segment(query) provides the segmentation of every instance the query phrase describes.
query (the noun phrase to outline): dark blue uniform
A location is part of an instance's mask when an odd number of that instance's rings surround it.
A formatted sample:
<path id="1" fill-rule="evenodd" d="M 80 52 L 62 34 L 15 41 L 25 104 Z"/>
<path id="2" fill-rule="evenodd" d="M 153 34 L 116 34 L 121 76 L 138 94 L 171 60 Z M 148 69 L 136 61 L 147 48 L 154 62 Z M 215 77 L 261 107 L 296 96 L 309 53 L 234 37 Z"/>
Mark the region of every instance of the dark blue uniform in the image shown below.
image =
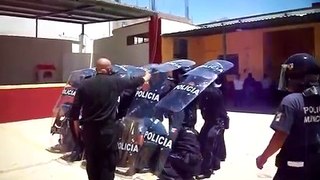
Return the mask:
<path id="1" fill-rule="evenodd" d="M 288 134 L 287 138 L 284 143 L 276 159 L 276 165 L 278 168 L 277 172 L 274 178 L 276 180 L 319 180 L 320 178 L 320 95 L 305 96 L 301 93 L 293 93 L 288 95 L 282 100 L 277 113 L 270 127 L 275 130 L 284 132 Z"/>
<path id="2" fill-rule="evenodd" d="M 198 133 L 195 129 L 186 127 L 182 127 L 177 133 L 177 137 L 173 145 L 172 151 L 171 151 L 164 168 L 160 176 L 159 175 L 160 180 L 186 180 L 193 179 L 193 176 L 199 174 L 200 165 L 202 161 L 202 157 L 200 151 L 200 145 L 198 141 Z"/>
<path id="3" fill-rule="evenodd" d="M 224 139 L 224 130 L 229 128 L 229 120 L 224 104 L 222 92 L 212 84 L 200 94 L 198 99 L 199 103 L 199 107 L 201 111 L 202 116 L 205 122 L 201 129 L 199 139 L 201 147 L 201 152 L 204 159 L 201 169 L 201 174 L 210 177 L 212 171 L 220 169 L 220 161 L 224 161 L 226 157 L 226 149 Z"/>
<path id="4" fill-rule="evenodd" d="M 200 149 L 200 145 L 198 139 L 198 132 L 194 128 L 197 121 L 197 102 L 195 99 L 182 110 L 183 111 L 173 113 L 168 111 L 168 115 L 170 123 L 170 138 L 174 140 L 173 146 L 168 158 L 166 161 L 165 166 L 159 177 L 162 180 L 167 180 L 171 179 L 180 180 L 184 180 L 193 179 L 193 177 L 199 173 L 200 167 L 202 160 Z M 177 83 L 171 80 L 171 87 Z"/>

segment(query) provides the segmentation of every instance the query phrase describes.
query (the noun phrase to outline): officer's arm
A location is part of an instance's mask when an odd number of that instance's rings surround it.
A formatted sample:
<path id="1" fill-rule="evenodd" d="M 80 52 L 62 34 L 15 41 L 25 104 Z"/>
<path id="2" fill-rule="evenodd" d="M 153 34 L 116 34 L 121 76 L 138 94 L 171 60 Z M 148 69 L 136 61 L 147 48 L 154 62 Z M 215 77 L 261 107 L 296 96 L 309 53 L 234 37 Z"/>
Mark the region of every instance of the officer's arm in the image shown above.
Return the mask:
<path id="1" fill-rule="evenodd" d="M 118 87 L 120 92 L 124 91 L 126 89 L 131 89 L 136 88 L 142 85 L 143 85 L 144 82 L 148 82 L 151 76 L 150 73 L 146 72 L 145 76 L 141 77 L 134 78 L 128 79 L 130 78 L 121 78 L 117 79 L 117 81 Z"/>
<path id="2" fill-rule="evenodd" d="M 271 125 L 271 128 L 275 130 L 275 132 L 272 137 L 268 145 L 264 151 L 257 159 L 257 164 L 258 168 L 262 169 L 263 168 L 263 164 L 267 161 L 267 159 L 275 153 L 281 148 L 290 132 L 292 125 L 294 121 L 294 109 L 282 103 L 280 106 L 279 110 L 276 114 L 274 119 Z"/>
<path id="3" fill-rule="evenodd" d="M 261 160 L 267 161 L 267 159 L 277 152 L 282 146 L 284 143 L 288 135 L 286 132 L 276 130 L 271 139 L 268 145 L 260 157 L 263 159 Z"/>

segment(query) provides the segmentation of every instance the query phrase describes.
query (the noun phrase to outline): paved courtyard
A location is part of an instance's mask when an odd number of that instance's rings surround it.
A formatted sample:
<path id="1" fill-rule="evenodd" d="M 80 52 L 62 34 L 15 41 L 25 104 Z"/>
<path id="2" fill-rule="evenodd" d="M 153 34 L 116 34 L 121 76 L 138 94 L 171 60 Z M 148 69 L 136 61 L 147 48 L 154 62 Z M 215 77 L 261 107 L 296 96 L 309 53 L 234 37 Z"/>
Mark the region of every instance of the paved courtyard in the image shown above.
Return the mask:
<path id="1" fill-rule="evenodd" d="M 59 158 L 63 155 L 49 152 L 45 150 L 56 142 L 49 134 L 52 118 L 46 118 L 10 123 L 0 124 L 0 180 L 68 180 L 72 179 L 85 180 L 87 179 L 86 171 L 80 166 L 80 162 L 69 164 Z M 272 115 L 248 113 L 241 113 L 229 112 L 230 119 L 230 129 L 226 131 L 225 136 L 227 151 L 227 160 L 222 165 L 221 170 L 217 171 L 210 179 L 221 180 L 249 180 L 272 179 L 276 169 L 274 166 L 274 156 L 267 162 L 263 170 L 257 169 L 255 165 L 255 159 L 263 150 L 267 144 L 273 132 L 269 127 L 273 117 Z M 138 174 L 133 177 L 127 178 L 117 176 L 117 179 L 146 179 L 151 180 L 156 178 L 149 174 Z M 199 119 L 197 125 L 198 130 L 202 126 L 203 120 Z"/>

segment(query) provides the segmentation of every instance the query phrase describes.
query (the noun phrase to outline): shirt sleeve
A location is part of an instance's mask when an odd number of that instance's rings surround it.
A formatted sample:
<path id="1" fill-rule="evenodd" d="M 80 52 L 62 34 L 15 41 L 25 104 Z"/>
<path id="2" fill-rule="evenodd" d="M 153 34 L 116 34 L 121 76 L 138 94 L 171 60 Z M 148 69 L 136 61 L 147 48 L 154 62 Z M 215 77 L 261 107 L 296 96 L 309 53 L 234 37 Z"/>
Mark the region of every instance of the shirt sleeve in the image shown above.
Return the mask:
<path id="1" fill-rule="evenodd" d="M 276 113 L 273 121 L 272 122 L 270 127 L 274 130 L 276 131 L 280 131 L 290 134 L 291 128 L 293 124 L 295 116 L 295 112 L 293 108 L 281 103 L 280 107 L 278 109 L 277 113 Z"/>
<path id="2" fill-rule="evenodd" d="M 81 86 L 80 88 L 78 88 L 75 95 L 73 104 L 70 111 L 70 116 L 71 120 L 77 120 L 79 119 L 80 111 L 82 106 L 83 100 L 83 90 Z"/>
<path id="3" fill-rule="evenodd" d="M 139 78 L 118 78 L 117 81 L 118 87 L 119 89 L 117 90 L 122 91 L 124 91 L 126 89 L 131 89 L 136 88 L 140 86 L 144 83 L 144 79 L 141 77 L 137 77 Z"/>

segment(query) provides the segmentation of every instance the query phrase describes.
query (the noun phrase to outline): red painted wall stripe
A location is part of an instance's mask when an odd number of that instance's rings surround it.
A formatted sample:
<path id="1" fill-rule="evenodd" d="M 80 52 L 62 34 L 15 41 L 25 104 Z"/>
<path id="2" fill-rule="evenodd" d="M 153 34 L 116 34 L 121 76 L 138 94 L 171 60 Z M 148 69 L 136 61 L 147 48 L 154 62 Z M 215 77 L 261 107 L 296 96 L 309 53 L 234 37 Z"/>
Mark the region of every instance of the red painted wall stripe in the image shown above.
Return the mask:
<path id="1" fill-rule="evenodd" d="M 51 117 L 52 115 L 52 109 L 56 102 L 62 91 L 63 87 L 50 87 L 46 88 L 37 88 L 15 89 L 0 89 L 0 123 L 11 122 L 25 120 L 40 118 Z"/>

